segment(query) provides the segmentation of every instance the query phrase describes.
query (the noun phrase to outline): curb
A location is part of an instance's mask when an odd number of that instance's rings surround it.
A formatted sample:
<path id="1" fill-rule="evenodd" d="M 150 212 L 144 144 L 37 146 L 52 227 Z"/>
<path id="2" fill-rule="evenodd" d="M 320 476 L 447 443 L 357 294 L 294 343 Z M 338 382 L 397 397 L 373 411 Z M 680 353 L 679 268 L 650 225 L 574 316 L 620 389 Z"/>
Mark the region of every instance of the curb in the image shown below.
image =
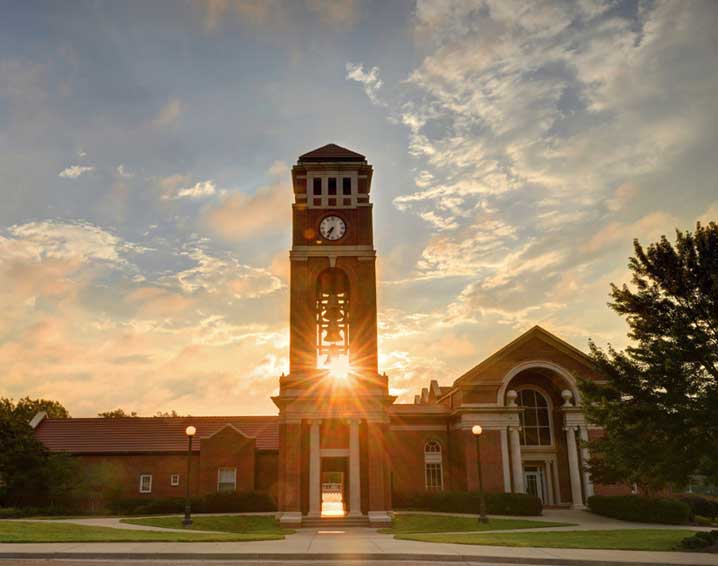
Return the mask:
<path id="1" fill-rule="evenodd" d="M 362 553 L 191 553 L 140 553 L 104 552 L 88 553 L 66 552 L 0 552 L 0 559 L 89 560 L 119 560 L 132 561 L 136 560 L 231 561 L 284 561 L 288 562 L 303 561 L 340 561 L 453 562 L 497 563 L 568 566 L 691 566 L 684 563 L 599 560 L 548 558 L 530 558 L 482 555 L 432 554 Z"/>

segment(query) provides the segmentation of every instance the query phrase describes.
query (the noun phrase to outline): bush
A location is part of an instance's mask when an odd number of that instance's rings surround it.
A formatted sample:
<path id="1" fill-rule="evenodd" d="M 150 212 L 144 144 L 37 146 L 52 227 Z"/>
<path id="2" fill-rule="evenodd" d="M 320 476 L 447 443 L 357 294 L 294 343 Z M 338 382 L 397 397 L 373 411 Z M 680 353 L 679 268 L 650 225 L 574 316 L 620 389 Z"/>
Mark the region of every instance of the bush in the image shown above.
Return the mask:
<path id="1" fill-rule="evenodd" d="M 703 497 L 691 495 L 681 496 L 680 500 L 687 504 L 690 509 L 690 520 L 695 521 L 696 516 L 700 516 L 712 519 L 718 516 L 718 502 Z"/>
<path id="2" fill-rule="evenodd" d="M 718 529 L 706 532 L 699 532 L 682 540 L 680 545 L 683 549 L 690 550 L 699 550 L 704 551 L 709 550 L 718 551 Z"/>
<path id="3" fill-rule="evenodd" d="M 418 510 L 425 510 L 438 512 L 479 513 L 479 492 L 449 491 L 440 491 L 438 492 L 396 493 L 393 497 L 394 507 L 399 509 Z M 542 514 L 542 504 L 540 498 L 526 494 L 501 493 L 485 493 L 487 512 L 491 514 L 529 516 Z"/>
<path id="4" fill-rule="evenodd" d="M 52 516 L 75 515 L 81 515 L 83 513 L 77 509 L 59 506 L 55 506 L 53 507 L 0 507 L 0 519 L 20 518 L 36 516 Z"/>
<path id="5" fill-rule="evenodd" d="M 278 510 L 274 501 L 268 494 L 260 492 L 252 491 L 247 492 L 229 493 L 222 494 L 218 493 L 205 496 L 200 503 L 201 512 L 206 513 L 241 512 L 269 512 Z"/>
<path id="6" fill-rule="evenodd" d="M 593 496 L 588 498 L 588 506 L 591 511 L 597 514 L 628 521 L 671 524 L 682 524 L 688 521 L 690 513 L 690 507 L 685 503 L 676 499 L 656 498 L 634 495 L 626 496 Z"/>
<path id="7" fill-rule="evenodd" d="M 260 492 L 250 491 L 236 493 L 212 494 L 202 497 L 191 498 L 192 513 L 198 513 L 255 512 L 276 511 L 276 505 L 273 499 L 268 495 Z M 126 499 L 116 499 L 108 503 L 107 507 L 113 514 L 124 515 L 174 514 L 184 512 L 185 498 L 148 499 L 144 498 L 128 498 Z"/>

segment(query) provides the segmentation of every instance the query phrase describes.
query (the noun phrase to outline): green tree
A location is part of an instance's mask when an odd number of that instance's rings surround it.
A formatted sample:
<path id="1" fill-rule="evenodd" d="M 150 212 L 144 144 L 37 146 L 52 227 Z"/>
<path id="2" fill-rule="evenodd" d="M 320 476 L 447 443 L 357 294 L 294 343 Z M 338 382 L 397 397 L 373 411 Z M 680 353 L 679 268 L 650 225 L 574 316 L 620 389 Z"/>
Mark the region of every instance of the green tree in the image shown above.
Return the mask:
<path id="1" fill-rule="evenodd" d="M 137 417 L 139 416 L 136 412 L 126 413 L 122 408 L 118 408 L 113 410 L 99 413 L 98 414 L 99 417 L 108 418 L 116 418 L 133 417 Z"/>
<path id="2" fill-rule="evenodd" d="M 46 411 L 51 418 L 69 418 L 69 413 L 59 402 L 43 399 L 31 399 L 26 397 L 15 402 L 7 398 L 0 398 L 0 476 L 3 480 L 2 499 L 9 503 L 18 505 L 46 505 L 63 497 L 68 491 L 72 474 L 70 468 L 74 466 L 69 457 L 61 454 L 52 454 L 36 438 L 28 422 L 40 411 Z"/>
<path id="3" fill-rule="evenodd" d="M 70 418 L 70 414 L 64 406 L 57 401 L 42 399 L 32 399 L 28 397 L 24 397 L 15 402 L 11 399 L 7 398 L 0 398 L 0 419 L 5 418 L 10 418 L 29 423 L 36 414 L 42 411 L 47 413 L 48 418 L 58 419 L 63 418 Z"/>
<path id="4" fill-rule="evenodd" d="M 592 457 L 590 467 L 593 477 L 599 481 L 637 483 L 649 492 L 668 486 L 683 487 L 694 473 L 702 473 L 715 482 L 718 477 L 718 225 L 712 221 L 708 226 L 697 225 L 695 233 L 677 231 L 675 246 L 664 237 L 644 249 L 636 239 L 629 267 L 632 273 L 632 286 L 612 286 L 610 307 L 627 320 L 631 344 L 622 352 L 609 347 L 605 352 L 592 343 L 591 351 L 594 362 L 606 379 L 603 383 L 582 381 L 581 386 L 586 413 L 589 420 L 605 429 L 603 437 L 591 443 Z"/>

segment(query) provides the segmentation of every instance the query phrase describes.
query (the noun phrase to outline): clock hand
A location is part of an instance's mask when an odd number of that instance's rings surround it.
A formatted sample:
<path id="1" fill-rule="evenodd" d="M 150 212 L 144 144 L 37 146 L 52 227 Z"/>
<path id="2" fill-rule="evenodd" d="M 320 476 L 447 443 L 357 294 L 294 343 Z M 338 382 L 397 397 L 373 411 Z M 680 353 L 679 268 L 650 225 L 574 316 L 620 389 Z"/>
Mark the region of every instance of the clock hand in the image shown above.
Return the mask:
<path id="1" fill-rule="evenodd" d="M 331 235 L 332 231 L 334 230 L 334 226 L 331 226 L 327 233 L 327 236 Z"/>

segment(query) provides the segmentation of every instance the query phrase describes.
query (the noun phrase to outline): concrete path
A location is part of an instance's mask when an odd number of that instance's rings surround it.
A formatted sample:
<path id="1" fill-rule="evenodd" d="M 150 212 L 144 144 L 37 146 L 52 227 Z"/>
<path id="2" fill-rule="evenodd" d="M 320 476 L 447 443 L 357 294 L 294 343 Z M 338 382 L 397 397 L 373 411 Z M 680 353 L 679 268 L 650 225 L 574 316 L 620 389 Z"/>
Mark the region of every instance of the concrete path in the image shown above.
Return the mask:
<path id="1" fill-rule="evenodd" d="M 558 564 L 578 566 L 595 562 L 605 566 L 609 564 L 656 565 L 707 565 L 718 566 L 718 555 L 697 553 L 537 548 L 520 548 L 432 543 L 398 540 L 369 528 L 335 529 L 300 529 L 283 540 L 271 541 L 207 543 L 203 542 L 181 543 L 143 542 L 139 543 L 0 543 L 0 559 L 18 558 L 101 559 L 116 561 L 124 559 L 197 560 L 208 560 L 277 561 L 295 564 L 303 560 L 315 563 L 326 560 L 345 561 L 351 558 L 372 564 L 382 561 L 397 560 L 420 562 L 481 562 L 537 564 Z M 584 511 L 547 510 L 540 519 L 561 522 L 573 522 L 578 526 L 545 528 L 540 530 L 568 530 L 642 528 L 677 528 L 670 525 L 628 523 L 594 515 Z M 117 528 L 130 528 L 148 530 L 168 530 L 120 523 L 118 518 L 55 519 L 54 521 Z"/>

